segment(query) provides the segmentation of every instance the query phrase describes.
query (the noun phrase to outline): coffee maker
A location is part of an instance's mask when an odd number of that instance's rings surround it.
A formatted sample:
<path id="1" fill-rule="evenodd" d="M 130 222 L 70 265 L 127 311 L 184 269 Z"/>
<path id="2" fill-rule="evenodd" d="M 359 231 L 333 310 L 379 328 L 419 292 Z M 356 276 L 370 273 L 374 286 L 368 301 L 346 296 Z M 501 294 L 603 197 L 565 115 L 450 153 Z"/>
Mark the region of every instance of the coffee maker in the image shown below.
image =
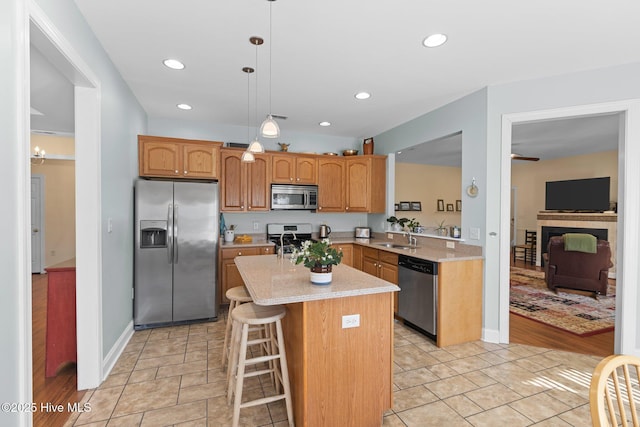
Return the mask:
<path id="1" fill-rule="evenodd" d="M 319 234 L 319 238 L 324 239 L 324 238 L 328 238 L 330 233 L 331 233 L 331 228 L 327 225 L 323 225 L 320 225 Z"/>

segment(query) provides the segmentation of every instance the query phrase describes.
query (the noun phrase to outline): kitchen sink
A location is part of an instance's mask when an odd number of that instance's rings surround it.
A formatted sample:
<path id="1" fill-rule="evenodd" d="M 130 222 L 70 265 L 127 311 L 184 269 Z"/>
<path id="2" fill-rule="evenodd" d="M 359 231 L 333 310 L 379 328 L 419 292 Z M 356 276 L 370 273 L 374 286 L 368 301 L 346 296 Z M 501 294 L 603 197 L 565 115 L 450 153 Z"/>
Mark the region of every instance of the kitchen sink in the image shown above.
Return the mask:
<path id="1" fill-rule="evenodd" d="M 416 246 L 411 246 L 399 244 L 389 243 L 379 243 L 376 245 L 389 248 L 400 249 L 414 249 L 419 248 Z"/>

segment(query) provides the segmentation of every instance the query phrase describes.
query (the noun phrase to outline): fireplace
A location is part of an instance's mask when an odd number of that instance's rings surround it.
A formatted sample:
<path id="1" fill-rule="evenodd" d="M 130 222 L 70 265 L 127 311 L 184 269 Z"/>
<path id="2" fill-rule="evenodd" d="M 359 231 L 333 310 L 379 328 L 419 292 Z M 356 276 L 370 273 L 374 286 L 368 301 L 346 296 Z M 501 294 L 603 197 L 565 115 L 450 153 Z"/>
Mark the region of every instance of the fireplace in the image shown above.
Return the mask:
<path id="1" fill-rule="evenodd" d="M 601 240 L 608 240 L 608 229 L 588 228 L 571 227 L 549 226 L 541 226 L 541 238 L 540 240 L 541 246 L 540 250 L 541 254 L 547 253 L 547 246 L 550 238 L 556 236 L 560 236 L 566 233 L 583 233 L 590 234 Z M 544 265 L 544 258 L 541 256 L 542 265 Z"/>

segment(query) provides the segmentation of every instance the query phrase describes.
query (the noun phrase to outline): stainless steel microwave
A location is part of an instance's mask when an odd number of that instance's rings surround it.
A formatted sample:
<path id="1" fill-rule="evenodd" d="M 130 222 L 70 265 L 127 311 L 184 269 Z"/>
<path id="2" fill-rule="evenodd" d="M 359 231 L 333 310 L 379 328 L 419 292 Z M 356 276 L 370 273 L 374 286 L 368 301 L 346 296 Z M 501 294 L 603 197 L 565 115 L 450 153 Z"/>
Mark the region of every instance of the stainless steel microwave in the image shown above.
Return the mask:
<path id="1" fill-rule="evenodd" d="M 318 187 L 314 185 L 286 185 L 272 184 L 271 189 L 271 210 L 313 210 L 317 209 L 317 203 Z"/>

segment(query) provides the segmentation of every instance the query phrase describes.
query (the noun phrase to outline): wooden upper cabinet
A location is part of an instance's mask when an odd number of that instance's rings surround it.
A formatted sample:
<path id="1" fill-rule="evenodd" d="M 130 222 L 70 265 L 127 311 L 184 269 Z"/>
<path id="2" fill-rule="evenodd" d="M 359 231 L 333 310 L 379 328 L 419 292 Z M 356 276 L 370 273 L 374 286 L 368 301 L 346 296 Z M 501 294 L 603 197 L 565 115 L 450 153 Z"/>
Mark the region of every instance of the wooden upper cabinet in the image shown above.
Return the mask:
<path id="1" fill-rule="evenodd" d="M 183 147 L 183 177 L 188 178 L 218 178 L 219 152 L 219 146 L 196 145 L 192 144 L 185 144 Z"/>
<path id="2" fill-rule="evenodd" d="M 345 162 L 343 158 L 336 157 L 334 158 L 322 158 L 318 160 L 318 212 L 345 212 Z"/>
<path id="3" fill-rule="evenodd" d="M 270 184 L 268 178 L 271 174 L 271 154 L 255 154 L 255 163 L 242 163 L 241 158 L 243 150 L 221 149 L 221 178 L 220 203 L 221 211 L 230 212 L 265 211 L 270 210 Z"/>
<path id="4" fill-rule="evenodd" d="M 379 213 L 384 212 L 385 208 L 386 190 L 386 156 L 359 156 L 346 159 L 346 185 L 345 191 L 346 195 L 345 212 L 358 212 Z"/>
<path id="5" fill-rule="evenodd" d="M 235 150 L 228 150 L 222 149 L 220 165 L 221 163 L 220 207 L 221 211 L 232 212 L 245 210 L 245 189 L 246 171 L 241 161 L 242 152 Z"/>
<path id="6" fill-rule="evenodd" d="M 255 162 L 246 164 L 247 172 L 246 192 L 247 208 L 248 211 L 270 211 L 270 183 L 267 177 L 271 176 L 271 155 L 267 154 L 255 154 Z"/>
<path id="7" fill-rule="evenodd" d="M 315 157 L 300 156 L 288 154 L 274 154 L 272 157 L 272 183 L 295 184 L 317 184 L 317 170 Z"/>
<path id="8" fill-rule="evenodd" d="M 296 184 L 317 184 L 317 159 L 314 157 L 296 156 Z"/>
<path id="9" fill-rule="evenodd" d="M 152 177 L 200 179 L 210 180 L 219 178 L 219 152 L 222 142 L 195 140 L 139 135 L 138 140 L 139 164 L 139 176 Z"/>

